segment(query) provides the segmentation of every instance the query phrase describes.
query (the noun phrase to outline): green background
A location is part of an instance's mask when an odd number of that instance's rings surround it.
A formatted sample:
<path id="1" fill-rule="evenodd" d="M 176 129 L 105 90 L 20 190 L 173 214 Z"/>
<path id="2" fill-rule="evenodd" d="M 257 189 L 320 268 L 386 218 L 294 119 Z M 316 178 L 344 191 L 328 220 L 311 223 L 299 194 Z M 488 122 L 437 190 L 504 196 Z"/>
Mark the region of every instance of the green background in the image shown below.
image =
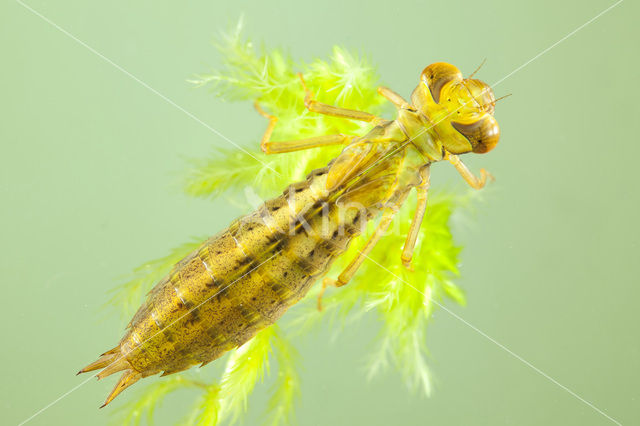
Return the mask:
<path id="1" fill-rule="evenodd" d="M 192 236 L 214 234 L 243 212 L 222 200 L 208 201 L 185 197 L 179 188 L 186 158 L 202 156 L 229 143 L 121 71 L 114 63 L 223 134 L 246 146 L 255 146 L 265 124 L 248 103 L 227 104 L 189 85 L 186 79 L 221 63 L 210 41 L 244 14 L 248 36 L 271 47 L 285 47 L 297 58 L 327 57 L 334 43 L 365 53 L 378 68 L 383 83 L 408 96 L 424 66 L 437 61 L 453 62 L 467 74 L 488 58 L 478 77 L 490 83 L 498 81 L 609 6 L 612 1 L 389 1 L 255 2 L 49 1 L 31 0 L 27 4 L 96 51 L 92 52 L 17 2 L 7 1 L 0 6 L 1 57 L 0 76 L 0 260 L 1 292 L 0 413 L 2 424 L 17 424 L 85 381 L 73 373 L 120 339 L 123 324 L 115 311 L 103 307 L 110 290 L 141 262 L 163 255 Z M 485 167 L 498 179 L 486 192 L 470 226 L 456 226 L 457 241 L 464 246 L 459 283 L 467 292 L 468 307 L 446 306 L 505 347 L 500 346 L 443 310 L 437 311 L 428 331 L 430 362 L 435 381 L 430 399 L 409 393 L 393 370 L 367 383 L 361 360 L 371 351 L 377 322 L 366 317 L 335 338 L 330 323 L 296 342 L 304 368 L 297 417 L 300 425 L 474 424 L 487 425 L 605 425 L 614 423 L 558 385 L 562 384 L 623 424 L 640 424 L 640 338 L 638 320 L 640 242 L 638 173 L 639 61 L 638 3 L 627 0 L 502 82 L 495 90 L 497 95 L 514 94 L 496 106 L 503 137 L 496 151 L 465 159 L 474 170 Z M 31 425 L 101 425 L 113 420 L 119 403 L 97 410 L 115 379 L 81 385 L 31 421 Z M 181 417 L 195 395 L 186 393 L 168 397 L 155 423 L 170 424 Z M 463 189 L 458 176 L 444 164 L 433 169 L 432 186 Z M 260 386 L 250 403 L 245 424 L 260 424 L 268 386 Z M 505 346 L 559 383 L 554 383 L 508 353 Z M 121 399 L 135 398 L 135 391 L 127 391 Z"/>

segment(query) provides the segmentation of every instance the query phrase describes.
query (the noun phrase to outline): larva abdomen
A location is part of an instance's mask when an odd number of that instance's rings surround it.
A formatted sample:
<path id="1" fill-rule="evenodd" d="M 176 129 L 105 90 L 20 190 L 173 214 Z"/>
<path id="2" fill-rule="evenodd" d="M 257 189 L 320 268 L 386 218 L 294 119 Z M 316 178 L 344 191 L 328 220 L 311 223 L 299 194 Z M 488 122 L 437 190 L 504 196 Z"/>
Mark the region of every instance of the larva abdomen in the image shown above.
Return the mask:
<path id="1" fill-rule="evenodd" d="M 344 251 L 374 210 L 338 212 L 334 196 L 325 190 L 328 167 L 311 172 L 305 181 L 289 186 L 280 197 L 267 201 L 256 211 L 236 221 L 226 230 L 209 240 L 175 266 L 172 272 L 152 289 L 146 301 L 133 318 L 128 331 L 118 346 L 81 372 L 105 368 L 98 377 L 124 370 L 121 379 L 107 399 L 107 403 L 140 378 L 158 373 L 169 374 L 212 361 L 231 349 L 242 345 L 259 331 L 277 321 L 288 308 L 303 298 L 317 278 L 327 271 L 332 261 Z"/>

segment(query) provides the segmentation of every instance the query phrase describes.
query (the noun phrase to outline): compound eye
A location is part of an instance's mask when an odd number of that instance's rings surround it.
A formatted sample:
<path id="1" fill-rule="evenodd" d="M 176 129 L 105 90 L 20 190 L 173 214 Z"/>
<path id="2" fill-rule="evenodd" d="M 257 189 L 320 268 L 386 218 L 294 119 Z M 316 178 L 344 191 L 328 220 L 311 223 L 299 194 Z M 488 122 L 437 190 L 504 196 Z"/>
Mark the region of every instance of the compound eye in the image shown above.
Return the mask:
<path id="1" fill-rule="evenodd" d="M 463 76 L 458 68 L 450 64 L 442 62 L 438 62 L 428 66 L 422 71 L 421 78 L 426 84 L 430 91 L 432 97 L 436 103 L 439 103 L 441 92 L 444 85 L 452 81 L 463 81 Z"/>
<path id="2" fill-rule="evenodd" d="M 470 123 L 451 122 L 452 126 L 470 142 L 473 148 L 472 151 L 475 153 L 486 153 L 493 149 L 498 143 L 500 135 L 500 130 L 496 119 L 491 115 L 485 113 L 484 117 L 477 121 Z"/>

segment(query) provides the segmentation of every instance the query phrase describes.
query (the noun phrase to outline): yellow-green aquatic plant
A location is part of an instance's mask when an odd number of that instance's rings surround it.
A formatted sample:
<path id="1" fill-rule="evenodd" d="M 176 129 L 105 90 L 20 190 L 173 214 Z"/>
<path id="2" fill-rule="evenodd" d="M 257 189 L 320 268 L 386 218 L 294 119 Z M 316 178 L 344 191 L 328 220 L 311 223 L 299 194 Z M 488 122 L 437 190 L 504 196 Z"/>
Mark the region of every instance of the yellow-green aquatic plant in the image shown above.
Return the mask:
<path id="1" fill-rule="evenodd" d="M 324 299 L 324 311 L 316 309 L 317 285 L 301 304 L 276 325 L 263 330 L 253 339 L 227 356 L 225 369 L 219 379 L 211 382 L 190 371 L 157 380 L 131 397 L 136 399 L 122 408 L 125 424 L 137 424 L 146 416 L 150 422 L 156 407 L 171 393 L 185 388 L 198 393 L 193 408 L 184 419 L 189 424 L 213 425 L 238 420 L 247 407 L 247 399 L 259 382 L 276 370 L 266 418 L 271 425 L 290 424 L 296 397 L 300 388 L 296 352 L 290 341 L 296 334 L 309 331 L 317 322 L 332 319 L 343 323 L 363 315 L 375 315 L 380 319 L 379 349 L 370 360 L 370 374 L 375 374 L 393 363 L 409 385 L 428 394 L 431 388 L 425 348 L 426 325 L 434 308 L 445 296 L 464 305 L 464 293 L 451 281 L 458 273 L 456 267 L 459 248 L 455 246 L 449 227 L 449 220 L 453 212 L 466 204 L 467 196 L 457 196 L 440 192 L 431 195 L 419 242 L 413 260 L 414 272 L 408 270 L 400 263 L 400 253 L 415 205 L 415 200 L 407 202 L 395 221 L 397 230 L 381 240 L 371 255 L 372 262 L 366 262 L 349 285 L 329 292 Z M 376 92 L 378 81 L 375 71 L 367 61 L 339 47 L 335 47 L 329 60 L 316 60 L 310 63 L 296 62 L 280 50 L 256 50 L 250 42 L 242 39 L 238 31 L 224 38 L 218 49 L 225 61 L 222 70 L 198 76 L 194 83 L 211 89 L 213 93 L 228 100 L 247 101 L 258 100 L 263 108 L 279 118 L 272 140 L 296 139 L 326 134 L 363 134 L 369 125 L 310 113 L 303 106 L 304 92 L 296 73 L 301 71 L 319 101 L 378 114 L 383 112 L 383 100 Z M 185 189 L 188 194 L 199 197 L 245 196 L 249 187 L 257 198 L 274 197 L 288 184 L 302 179 L 312 169 L 325 166 L 339 152 L 339 148 L 316 149 L 270 156 L 262 155 L 257 146 L 262 129 L 256 129 L 256 138 L 248 152 L 237 149 L 216 150 L 209 158 L 194 160 L 186 176 Z M 193 240 L 173 250 L 165 257 L 145 264 L 136 269 L 133 279 L 116 289 L 112 301 L 128 318 L 132 315 L 146 292 L 170 270 L 172 266 L 200 244 Z M 362 242 L 356 240 L 329 273 L 333 276 L 354 256 Z"/>

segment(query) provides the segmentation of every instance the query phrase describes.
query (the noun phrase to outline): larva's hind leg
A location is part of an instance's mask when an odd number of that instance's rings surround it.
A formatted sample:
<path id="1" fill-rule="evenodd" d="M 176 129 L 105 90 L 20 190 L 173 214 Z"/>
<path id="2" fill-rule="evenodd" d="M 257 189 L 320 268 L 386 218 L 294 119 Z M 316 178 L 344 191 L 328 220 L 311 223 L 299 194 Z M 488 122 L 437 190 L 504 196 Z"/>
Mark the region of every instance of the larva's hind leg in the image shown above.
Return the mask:
<path id="1" fill-rule="evenodd" d="M 377 227 L 364 246 L 357 255 L 342 272 L 337 279 L 324 278 L 321 289 L 318 295 L 318 310 L 322 310 L 322 297 L 328 286 L 340 287 L 346 285 L 352 278 L 364 261 L 368 256 L 377 243 L 387 230 L 398 210 L 405 200 L 409 192 L 409 187 L 401 191 L 398 196 L 393 205 L 385 208 Z"/>
<path id="2" fill-rule="evenodd" d="M 265 112 L 256 100 L 254 105 L 258 113 L 269 120 L 267 127 L 261 141 L 261 149 L 267 154 L 273 154 L 290 152 L 332 145 L 349 144 L 356 136 L 338 134 L 321 136 L 304 139 L 284 141 L 270 141 L 272 133 L 278 120 L 278 118 Z"/>
<path id="3" fill-rule="evenodd" d="M 367 122 L 376 125 L 388 121 L 367 112 L 337 107 L 319 102 L 313 99 L 313 93 L 307 86 L 301 73 L 298 74 L 306 94 L 304 101 L 305 106 L 309 111 L 331 116 L 348 119 Z"/>
<path id="4" fill-rule="evenodd" d="M 430 166 L 426 165 L 420 169 L 419 174 L 421 180 L 419 185 L 416 186 L 417 194 L 417 204 L 413 219 L 410 226 L 405 242 L 402 253 L 401 258 L 403 265 L 408 269 L 412 271 L 411 262 L 418 235 L 426 210 L 428 189 L 430 184 Z"/>

